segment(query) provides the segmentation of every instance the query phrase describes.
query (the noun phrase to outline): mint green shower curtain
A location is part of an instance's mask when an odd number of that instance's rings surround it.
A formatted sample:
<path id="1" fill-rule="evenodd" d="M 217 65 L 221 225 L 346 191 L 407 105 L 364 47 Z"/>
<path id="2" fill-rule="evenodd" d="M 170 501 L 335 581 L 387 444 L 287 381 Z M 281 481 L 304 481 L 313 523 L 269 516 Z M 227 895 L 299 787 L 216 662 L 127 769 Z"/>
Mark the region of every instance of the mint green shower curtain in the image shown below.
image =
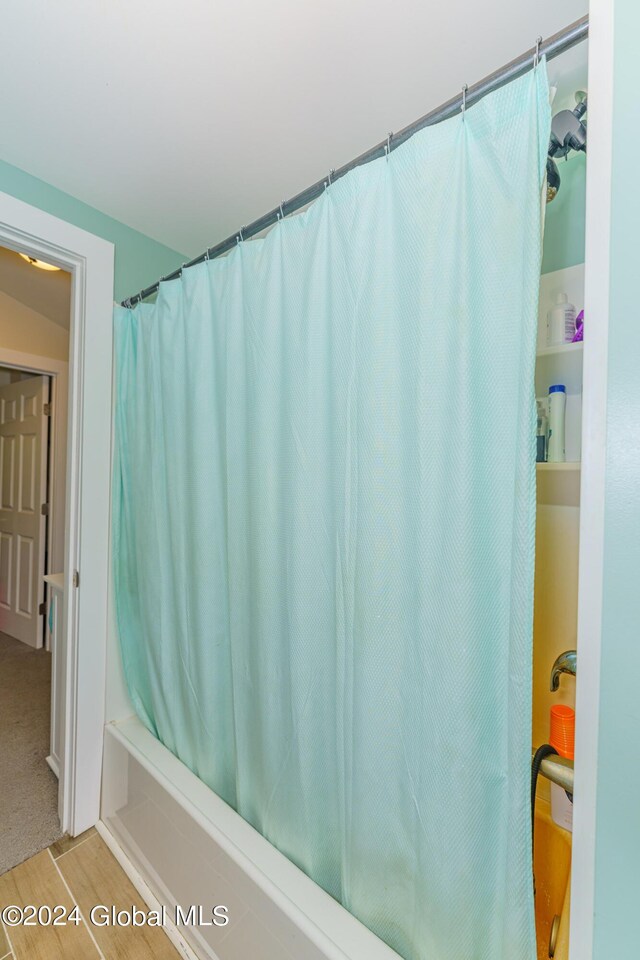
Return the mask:
<path id="1" fill-rule="evenodd" d="M 541 197 L 550 120 L 545 63 L 449 121 L 422 131 L 392 153 L 337 180 L 306 212 L 281 222 L 262 240 L 241 243 L 227 257 L 187 269 L 181 280 L 162 283 L 156 303 L 116 309 L 117 445 L 114 509 L 115 598 L 124 667 L 133 705 L 146 726 L 249 823 L 402 956 L 414 960 L 532 960 L 535 956 L 528 803 L 535 494 L 534 366 L 541 245 Z"/>

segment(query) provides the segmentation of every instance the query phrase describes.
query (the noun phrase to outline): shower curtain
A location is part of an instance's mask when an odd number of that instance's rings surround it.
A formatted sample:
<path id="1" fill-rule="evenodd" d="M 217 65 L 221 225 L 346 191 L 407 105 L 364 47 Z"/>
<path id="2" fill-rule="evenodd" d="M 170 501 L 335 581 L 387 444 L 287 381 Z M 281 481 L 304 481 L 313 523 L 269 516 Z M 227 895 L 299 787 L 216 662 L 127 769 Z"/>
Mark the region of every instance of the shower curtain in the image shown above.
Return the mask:
<path id="1" fill-rule="evenodd" d="M 455 117 L 418 133 L 391 154 L 335 181 L 305 213 L 281 221 L 264 239 L 241 243 L 226 257 L 187 269 L 180 280 L 162 283 L 156 303 L 116 309 L 117 435 L 114 524 L 115 597 L 124 668 L 134 708 L 152 733 L 282 852 L 406 959 L 420 960 L 531 960 L 535 956 L 529 820 L 530 715 L 535 488 L 534 364 L 541 248 L 541 195 L 551 119 L 544 64 Z"/>

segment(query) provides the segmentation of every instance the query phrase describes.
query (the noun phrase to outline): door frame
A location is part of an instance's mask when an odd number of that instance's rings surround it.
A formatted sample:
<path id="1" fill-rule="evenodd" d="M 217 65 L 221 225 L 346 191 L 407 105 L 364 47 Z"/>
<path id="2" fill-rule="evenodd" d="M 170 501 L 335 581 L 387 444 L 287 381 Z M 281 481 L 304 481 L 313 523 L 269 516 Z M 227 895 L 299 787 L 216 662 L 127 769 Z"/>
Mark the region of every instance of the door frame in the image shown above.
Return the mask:
<path id="1" fill-rule="evenodd" d="M 113 244 L 0 191 L 0 244 L 59 266 L 72 274 L 68 380 L 67 465 L 64 562 L 65 582 L 63 612 L 64 666 L 61 768 L 59 790 L 59 810 L 62 829 L 74 836 L 99 821 L 101 770 L 104 735 L 111 460 L 112 361 L 112 319 L 114 276 L 114 248 Z"/>
<path id="2" fill-rule="evenodd" d="M 597 789 L 598 785 L 598 747 L 602 626 L 607 416 L 609 296 L 610 290 L 610 225 L 613 128 L 614 4 L 609 0 L 591 0 L 589 12 L 589 138 L 586 189 L 585 304 L 588 331 L 584 339 L 582 450 L 578 603 L 578 664 L 576 682 L 575 792 L 571 880 L 570 960 L 592 960 L 595 906 Z"/>

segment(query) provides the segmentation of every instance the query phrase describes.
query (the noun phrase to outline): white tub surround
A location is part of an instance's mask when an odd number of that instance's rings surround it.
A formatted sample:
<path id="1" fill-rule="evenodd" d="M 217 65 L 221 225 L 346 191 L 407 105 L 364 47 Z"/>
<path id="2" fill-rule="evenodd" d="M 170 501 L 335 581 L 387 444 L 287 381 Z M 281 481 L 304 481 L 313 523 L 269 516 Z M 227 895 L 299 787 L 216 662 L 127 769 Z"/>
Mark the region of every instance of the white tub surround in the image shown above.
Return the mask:
<path id="1" fill-rule="evenodd" d="M 135 717 L 106 727 L 102 809 L 102 822 L 134 869 L 130 873 L 134 882 L 139 874 L 138 890 L 144 898 L 150 891 L 167 910 L 169 920 L 175 922 L 177 905 L 186 913 L 192 905 L 203 908 L 203 920 L 211 921 L 211 909 L 220 905 L 228 907 L 228 925 L 177 925 L 177 931 L 203 960 L 360 960 L 399 960 L 397 953 L 387 946 L 295 866 L 216 795 L 144 728 Z"/>

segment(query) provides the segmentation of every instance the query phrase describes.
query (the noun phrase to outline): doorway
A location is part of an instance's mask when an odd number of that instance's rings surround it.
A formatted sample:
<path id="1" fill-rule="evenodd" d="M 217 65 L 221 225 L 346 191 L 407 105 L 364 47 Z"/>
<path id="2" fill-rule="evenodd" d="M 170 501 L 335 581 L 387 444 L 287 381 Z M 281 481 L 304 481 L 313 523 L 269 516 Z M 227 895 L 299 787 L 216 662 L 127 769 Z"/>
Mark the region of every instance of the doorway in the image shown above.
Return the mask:
<path id="1" fill-rule="evenodd" d="M 46 542 L 48 512 L 49 428 L 51 384 L 48 377 L 0 367 L 0 631 L 36 649 L 44 644 L 44 575 L 48 572 Z"/>
<path id="2" fill-rule="evenodd" d="M 6 247 L 0 247 L 0 686 L 0 778 L 5 785 L 0 803 L 0 873 L 45 848 L 63 834 L 59 818 L 60 688 L 60 630 L 56 630 L 58 594 L 50 579 L 62 576 L 62 542 L 64 535 L 67 391 L 71 288 L 71 274 Z"/>
<path id="3" fill-rule="evenodd" d="M 104 724 L 111 441 L 111 372 L 114 245 L 6 194 L 0 193 L 0 246 L 68 272 L 70 279 L 70 311 L 66 339 L 68 360 L 37 355 L 34 340 L 28 345 L 0 340 L 0 365 L 49 378 L 53 391 L 54 408 L 68 413 L 51 417 L 54 436 L 49 458 L 54 494 L 64 506 L 48 518 L 46 538 L 47 569 L 59 575 L 59 598 L 54 610 L 60 652 L 57 691 L 59 698 L 59 776 L 57 812 L 62 832 L 75 836 L 94 824 L 99 817 L 101 760 Z M 50 583 L 46 596 L 48 622 L 52 587 Z M 60 339 L 53 327 L 48 332 Z"/>

